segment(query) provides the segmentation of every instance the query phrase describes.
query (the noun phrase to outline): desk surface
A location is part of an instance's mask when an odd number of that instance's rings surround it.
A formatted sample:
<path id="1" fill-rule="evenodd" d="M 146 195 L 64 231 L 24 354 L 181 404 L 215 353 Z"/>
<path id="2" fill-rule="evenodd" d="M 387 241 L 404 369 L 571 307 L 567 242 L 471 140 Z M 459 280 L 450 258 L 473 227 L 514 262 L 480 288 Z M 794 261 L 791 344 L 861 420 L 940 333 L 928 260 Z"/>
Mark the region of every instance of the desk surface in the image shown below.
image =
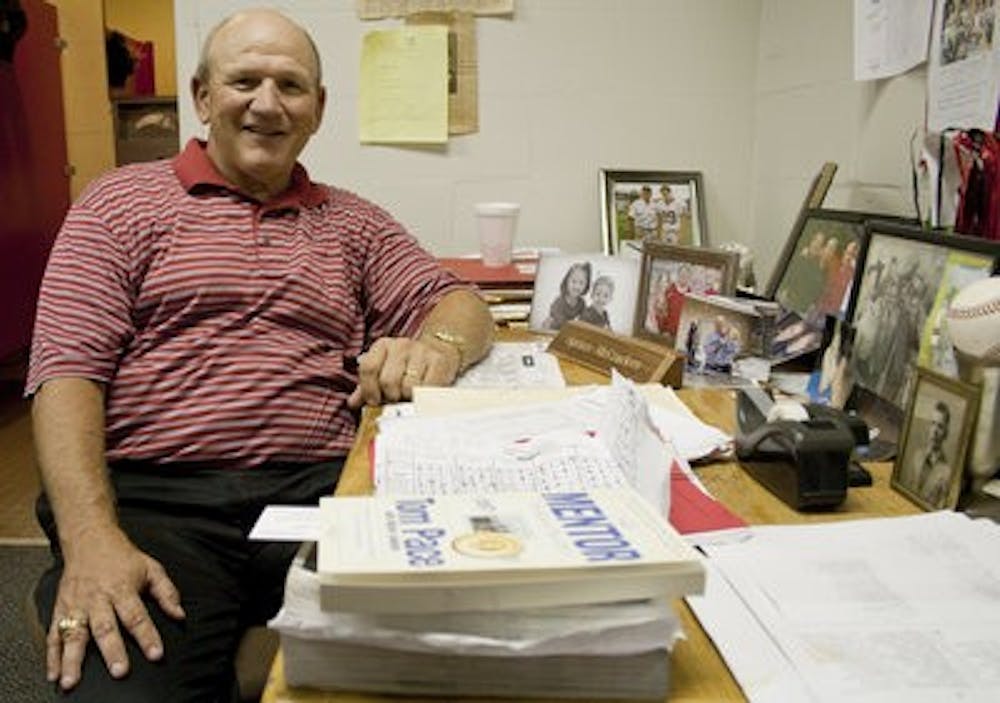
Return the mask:
<path id="1" fill-rule="evenodd" d="M 916 507 L 889 486 L 891 464 L 884 463 L 868 465 L 873 477 L 873 487 L 850 490 L 844 504 L 834 511 L 818 513 L 799 513 L 784 504 L 746 474 L 737 463 L 716 462 L 697 467 L 697 474 L 709 490 L 732 511 L 751 524 L 790 524 L 909 514 L 920 512 Z M 701 702 L 745 701 L 743 694 L 709 638 L 684 602 L 676 601 L 675 607 L 681 619 L 687 638 L 676 645 L 671 656 L 670 701 Z M 336 693 L 290 688 L 285 684 L 283 662 L 280 652 L 274 663 L 261 703 L 342 703 L 384 700 L 400 701 L 406 698 L 370 694 Z M 677 394 L 702 420 L 732 433 L 734 427 L 734 391 L 719 389 L 681 389 Z M 354 448 L 349 456 L 337 490 L 340 495 L 364 494 L 371 491 L 368 455 L 368 447 L 374 434 L 374 414 L 366 413 Z M 606 376 L 560 361 L 568 384 L 606 383 Z"/>

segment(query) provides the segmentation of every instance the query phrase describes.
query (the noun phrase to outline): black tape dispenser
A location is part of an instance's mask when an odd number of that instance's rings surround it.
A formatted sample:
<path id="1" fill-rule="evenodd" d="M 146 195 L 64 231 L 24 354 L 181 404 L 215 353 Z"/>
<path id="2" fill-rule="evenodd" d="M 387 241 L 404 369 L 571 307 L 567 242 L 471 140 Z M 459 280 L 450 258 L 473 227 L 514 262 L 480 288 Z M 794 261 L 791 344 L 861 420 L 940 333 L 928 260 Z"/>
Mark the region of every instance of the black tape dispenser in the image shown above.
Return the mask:
<path id="1" fill-rule="evenodd" d="M 868 443 L 868 429 L 865 423 L 855 416 L 820 405 L 797 406 L 798 412 L 776 414 L 774 400 L 761 388 L 749 388 L 740 390 L 737 406 L 738 434 L 735 440 L 736 455 L 745 469 L 759 482 L 796 510 L 816 510 L 836 507 L 844 501 L 849 486 L 871 485 L 871 475 L 852 458 L 855 448 Z"/>

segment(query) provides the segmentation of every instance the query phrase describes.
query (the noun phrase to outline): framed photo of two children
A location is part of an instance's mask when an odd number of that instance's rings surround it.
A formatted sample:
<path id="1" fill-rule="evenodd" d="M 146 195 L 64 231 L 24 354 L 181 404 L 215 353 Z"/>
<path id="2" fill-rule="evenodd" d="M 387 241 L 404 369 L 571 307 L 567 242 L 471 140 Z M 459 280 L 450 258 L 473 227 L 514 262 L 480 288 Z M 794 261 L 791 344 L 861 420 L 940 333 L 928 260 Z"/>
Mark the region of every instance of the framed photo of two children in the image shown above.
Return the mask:
<path id="1" fill-rule="evenodd" d="M 581 320 L 620 334 L 629 335 L 632 331 L 639 274 L 639 260 L 598 254 L 545 254 L 539 260 L 535 281 L 529 325 L 533 331 L 558 332 L 564 324 L 572 320 Z"/>

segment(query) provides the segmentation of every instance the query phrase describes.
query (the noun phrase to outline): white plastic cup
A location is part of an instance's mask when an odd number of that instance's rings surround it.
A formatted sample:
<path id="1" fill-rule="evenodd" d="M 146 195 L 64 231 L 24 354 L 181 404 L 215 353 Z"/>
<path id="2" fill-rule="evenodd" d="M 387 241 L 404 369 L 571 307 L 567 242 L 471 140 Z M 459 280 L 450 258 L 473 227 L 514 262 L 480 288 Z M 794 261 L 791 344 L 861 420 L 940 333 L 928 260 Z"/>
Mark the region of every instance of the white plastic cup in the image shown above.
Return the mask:
<path id="1" fill-rule="evenodd" d="M 520 204 L 504 202 L 486 202 L 476 204 L 475 208 L 482 259 L 484 266 L 491 267 L 503 266 L 511 263 L 517 218 L 520 210 Z"/>

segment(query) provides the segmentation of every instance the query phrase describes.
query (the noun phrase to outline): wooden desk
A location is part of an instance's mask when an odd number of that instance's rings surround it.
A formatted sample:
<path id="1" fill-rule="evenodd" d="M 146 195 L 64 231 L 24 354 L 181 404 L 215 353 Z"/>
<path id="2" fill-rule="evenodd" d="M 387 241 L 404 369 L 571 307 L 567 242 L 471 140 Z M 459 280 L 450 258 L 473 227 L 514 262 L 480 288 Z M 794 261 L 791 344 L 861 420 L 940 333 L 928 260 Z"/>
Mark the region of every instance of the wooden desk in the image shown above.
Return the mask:
<path id="1" fill-rule="evenodd" d="M 751 478 L 735 462 L 717 462 L 697 468 L 697 473 L 709 490 L 735 513 L 751 524 L 791 524 L 919 513 L 915 506 L 890 488 L 891 465 L 885 463 L 868 465 L 874 480 L 873 487 L 850 490 L 845 502 L 838 510 L 820 513 L 799 513 L 788 507 Z M 683 601 L 676 601 L 675 608 L 681 619 L 687 638 L 676 645 L 671 655 L 670 702 L 699 702 L 746 701 L 742 692 L 706 633 Z M 288 688 L 284 679 L 283 661 L 280 652 L 273 665 L 261 703 L 343 703 L 412 700 L 426 703 L 427 699 L 381 696 L 373 694 L 337 693 Z M 366 494 L 371 491 L 368 448 L 374 433 L 374 413 L 366 413 L 354 448 L 349 456 L 337 490 L 340 495 Z M 735 396 L 733 391 L 716 389 L 682 389 L 677 394 L 703 421 L 733 432 Z M 567 382 L 573 385 L 608 382 L 605 376 L 560 361 Z"/>

